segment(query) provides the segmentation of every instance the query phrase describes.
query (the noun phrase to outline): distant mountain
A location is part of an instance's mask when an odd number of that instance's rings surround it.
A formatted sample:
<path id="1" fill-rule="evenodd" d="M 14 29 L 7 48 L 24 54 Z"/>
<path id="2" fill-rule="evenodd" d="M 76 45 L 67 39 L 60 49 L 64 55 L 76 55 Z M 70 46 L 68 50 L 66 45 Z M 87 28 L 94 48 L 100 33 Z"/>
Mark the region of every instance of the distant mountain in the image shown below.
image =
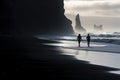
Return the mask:
<path id="1" fill-rule="evenodd" d="M 80 19 L 79 14 L 77 14 L 75 20 L 76 24 L 75 27 L 75 31 L 78 33 L 86 33 L 87 32 L 85 28 L 83 27 L 82 27 Z"/>

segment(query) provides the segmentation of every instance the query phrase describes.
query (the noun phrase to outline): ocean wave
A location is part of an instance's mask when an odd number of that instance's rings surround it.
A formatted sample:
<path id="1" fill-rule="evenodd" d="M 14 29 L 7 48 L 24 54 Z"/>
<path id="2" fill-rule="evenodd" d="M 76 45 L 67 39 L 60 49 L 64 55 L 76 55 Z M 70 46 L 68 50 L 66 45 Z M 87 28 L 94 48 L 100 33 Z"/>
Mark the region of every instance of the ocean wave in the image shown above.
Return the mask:
<path id="1" fill-rule="evenodd" d="M 94 42 L 105 43 L 116 44 L 120 45 L 120 34 L 119 33 L 115 33 L 113 34 L 96 34 L 98 35 L 94 34 L 90 34 L 91 36 L 91 41 Z M 57 40 L 57 41 L 61 40 L 64 41 L 62 40 L 67 41 L 77 41 L 77 35 L 73 35 L 75 36 L 37 36 L 37 38 L 42 39 L 53 40 Z M 86 41 L 86 35 L 82 35 L 82 41 Z"/>
<path id="2" fill-rule="evenodd" d="M 93 39 L 90 41 L 94 42 L 98 42 L 107 43 L 120 45 L 120 40 L 116 39 Z"/>

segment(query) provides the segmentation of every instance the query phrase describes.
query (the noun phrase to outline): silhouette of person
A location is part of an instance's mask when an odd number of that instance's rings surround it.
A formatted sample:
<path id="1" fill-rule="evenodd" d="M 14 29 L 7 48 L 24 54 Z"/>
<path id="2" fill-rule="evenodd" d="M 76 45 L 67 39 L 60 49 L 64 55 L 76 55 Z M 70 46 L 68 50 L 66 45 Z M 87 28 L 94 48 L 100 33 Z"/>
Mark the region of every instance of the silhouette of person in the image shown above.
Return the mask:
<path id="1" fill-rule="evenodd" d="M 91 38 L 89 34 L 88 34 L 86 38 L 87 40 L 87 44 L 89 48 L 90 46 L 90 42 Z"/>
<path id="2" fill-rule="evenodd" d="M 78 46 L 80 47 L 80 43 L 82 39 L 81 34 L 78 34 L 77 38 L 78 42 Z"/>

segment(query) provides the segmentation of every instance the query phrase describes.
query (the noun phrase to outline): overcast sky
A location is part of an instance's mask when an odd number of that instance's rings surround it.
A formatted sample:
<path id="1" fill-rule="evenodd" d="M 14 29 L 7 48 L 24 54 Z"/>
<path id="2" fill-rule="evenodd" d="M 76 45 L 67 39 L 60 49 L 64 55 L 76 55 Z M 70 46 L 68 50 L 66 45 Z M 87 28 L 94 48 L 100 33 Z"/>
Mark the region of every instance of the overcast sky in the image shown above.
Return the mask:
<path id="1" fill-rule="evenodd" d="M 87 16 L 115 16 L 113 17 L 117 16 L 118 17 L 119 16 L 120 18 L 120 0 L 65 0 L 65 6 L 64 6 L 66 10 L 66 14 L 75 14 L 79 13 L 84 16 L 84 15 Z"/>
<path id="2" fill-rule="evenodd" d="M 107 31 L 112 31 L 114 32 L 119 31 L 120 33 L 120 21 L 119 23 L 120 19 L 120 0 L 65 0 L 64 2 L 65 14 L 71 21 L 72 19 L 73 25 L 74 27 L 75 23 L 74 25 L 75 21 L 75 15 L 79 13 L 81 18 L 82 25 L 87 28 L 92 27 L 90 28 L 91 30 L 94 24 L 100 25 L 100 24 L 104 25 L 104 29 Z"/>

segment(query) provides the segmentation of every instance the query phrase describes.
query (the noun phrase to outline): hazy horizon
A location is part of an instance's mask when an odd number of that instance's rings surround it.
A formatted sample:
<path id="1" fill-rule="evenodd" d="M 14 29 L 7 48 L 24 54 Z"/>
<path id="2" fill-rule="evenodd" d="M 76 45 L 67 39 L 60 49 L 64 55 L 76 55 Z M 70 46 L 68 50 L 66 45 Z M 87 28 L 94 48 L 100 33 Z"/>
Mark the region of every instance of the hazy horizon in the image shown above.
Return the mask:
<path id="1" fill-rule="evenodd" d="M 94 24 L 99 25 L 103 25 L 104 31 L 105 32 L 120 32 L 120 26 L 119 28 L 120 24 L 120 1 L 118 0 L 109 0 L 111 1 L 107 0 L 83 0 L 85 1 L 81 0 L 65 0 L 64 3 L 65 13 L 66 17 L 67 17 L 72 21 L 72 25 L 74 28 L 75 24 L 75 17 L 78 13 L 80 15 L 81 23 L 83 27 L 87 29 L 88 32 L 93 32 L 93 28 Z"/>

